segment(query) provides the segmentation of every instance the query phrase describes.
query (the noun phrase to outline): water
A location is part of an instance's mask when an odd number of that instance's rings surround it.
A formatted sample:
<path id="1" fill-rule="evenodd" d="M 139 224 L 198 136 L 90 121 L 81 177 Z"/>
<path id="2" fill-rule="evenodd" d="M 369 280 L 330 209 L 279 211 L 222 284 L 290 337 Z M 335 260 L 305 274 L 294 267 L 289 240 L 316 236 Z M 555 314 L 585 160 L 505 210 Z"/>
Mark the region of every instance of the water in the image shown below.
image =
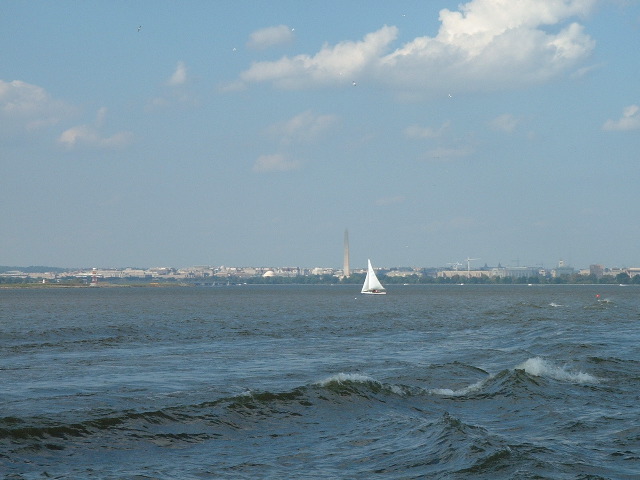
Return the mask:
<path id="1" fill-rule="evenodd" d="M 232 479 L 279 478 L 410 479 L 632 479 L 640 476 L 640 288 L 613 286 L 570 286 L 431 285 L 389 287 L 387 296 L 362 296 L 354 286 L 237 286 L 210 288 L 132 288 L 0 289 L 0 472 L 10 479 Z"/>

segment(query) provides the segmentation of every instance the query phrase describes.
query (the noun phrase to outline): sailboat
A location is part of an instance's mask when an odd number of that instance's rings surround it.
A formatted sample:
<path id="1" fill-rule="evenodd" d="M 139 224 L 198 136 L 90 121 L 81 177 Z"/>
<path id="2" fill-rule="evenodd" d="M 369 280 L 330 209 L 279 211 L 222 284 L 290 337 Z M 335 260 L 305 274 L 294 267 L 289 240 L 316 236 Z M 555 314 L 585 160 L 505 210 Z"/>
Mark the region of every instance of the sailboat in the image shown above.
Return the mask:
<path id="1" fill-rule="evenodd" d="M 361 293 L 366 294 L 372 294 L 381 295 L 386 294 L 386 291 L 378 279 L 373 268 L 370 260 L 368 260 L 368 268 L 365 280 L 362 288 Z"/>

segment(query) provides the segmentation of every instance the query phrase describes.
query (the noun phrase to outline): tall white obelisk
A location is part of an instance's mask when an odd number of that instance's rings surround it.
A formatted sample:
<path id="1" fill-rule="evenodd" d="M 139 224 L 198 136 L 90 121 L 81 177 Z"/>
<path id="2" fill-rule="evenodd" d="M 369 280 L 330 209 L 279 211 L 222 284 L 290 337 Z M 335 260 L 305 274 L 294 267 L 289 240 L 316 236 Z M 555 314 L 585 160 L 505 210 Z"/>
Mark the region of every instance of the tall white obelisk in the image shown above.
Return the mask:
<path id="1" fill-rule="evenodd" d="M 349 248 L 349 244 L 348 229 L 345 229 L 344 238 L 344 252 L 343 273 L 344 277 L 350 277 L 350 269 Z"/>

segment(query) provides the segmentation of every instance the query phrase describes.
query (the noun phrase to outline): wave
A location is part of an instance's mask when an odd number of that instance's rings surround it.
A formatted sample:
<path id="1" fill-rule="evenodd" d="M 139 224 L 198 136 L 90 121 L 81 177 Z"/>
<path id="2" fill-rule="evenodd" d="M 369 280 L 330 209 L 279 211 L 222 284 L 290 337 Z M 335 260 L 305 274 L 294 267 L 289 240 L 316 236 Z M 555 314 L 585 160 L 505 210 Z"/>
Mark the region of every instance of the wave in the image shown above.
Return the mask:
<path id="1" fill-rule="evenodd" d="M 503 394 L 514 395 L 520 389 L 534 391 L 543 396 L 546 392 L 536 380 L 536 378 L 545 378 L 575 384 L 596 384 L 602 382 L 599 378 L 588 373 L 577 371 L 573 371 L 564 366 L 559 366 L 548 360 L 538 357 L 532 357 L 516 366 L 511 370 L 505 370 L 496 374 L 489 374 L 484 378 L 463 387 L 455 389 L 447 388 L 437 388 L 427 389 L 426 393 L 449 397 L 464 397 L 478 395 L 482 396 Z"/>
<path id="2" fill-rule="evenodd" d="M 272 478 L 287 477 L 284 466 L 304 462 L 304 466 L 330 471 L 325 478 L 339 478 L 347 466 L 353 478 L 495 478 L 516 478 L 521 471 L 546 471 L 554 479 L 556 453 L 541 443 L 524 443 L 517 430 L 533 428 L 527 412 L 556 399 L 548 395 L 549 384 L 540 377 L 559 378 L 570 383 L 581 382 L 580 373 L 558 367 L 549 361 L 536 357 L 493 375 L 463 364 L 449 365 L 442 373 L 452 370 L 484 377 L 461 388 L 434 388 L 381 381 L 370 375 L 345 372 L 281 391 L 250 391 L 198 403 L 194 402 L 140 411 L 126 410 L 69 412 L 63 417 L 0 418 L 0 458 L 18 462 L 20 458 L 64 458 L 64 462 L 73 462 L 77 471 L 84 471 L 83 459 L 105 458 L 105 463 L 122 451 L 129 455 L 156 455 L 161 448 L 169 454 L 176 451 L 215 456 L 221 478 L 255 478 L 265 474 L 260 468 L 268 468 Z M 537 411 L 535 421 L 550 424 L 557 420 L 551 413 L 546 417 Z M 513 435 L 503 427 L 505 421 L 515 424 Z M 622 433 L 624 440 L 637 435 L 637 430 Z M 241 475 L 235 469 L 241 464 L 246 468 Z M 451 382 L 462 379 L 451 373 Z"/>
<path id="3" fill-rule="evenodd" d="M 539 357 L 535 357 L 527 360 L 516 367 L 517 370 L 523 370 L 530 375 L 538 377 L 547 377 L 555 380 L 581 384 L 588 383 L 599 383 L 600 380 L 596 377 L 587 373 L 571 371 L 564 366 L 557 366 L 550 361 Z"/>
<path id="4" fill-rule="evenodd" d="M 373 383 L 377 384 L 381 383 L 369 376 L 364 375 L 355 373 L 339 373 L 315 383 L 318 385 L 323 386 L 328 386 L 334 383 L 343 384 L 348 382 L 361 383 Z"/>
<path id="5" fill-rule="evenodd" d="M 266 391 L 249 392 L 195 404 L 178 405 L 143 411 L 124 410 L 120 411 L 71 412 L 54 418 L 39 417 L 23 418 L 10 417 L 0 418 L 0 454 L 4 443 L 15 448 L 42 449 L 63 449 L 75 443 L 85 443 L 87 438 L 100 437 L 123 436 L 129 441 L 145 441 L 161 445 L 203 441 L 212 438 L 253 429 L 262 422 L 286 424 L 300 418 L 312 418 L 311 422 L 340 417 L 347 409 L 356 412 L 393 406 L 402 411 L 421 411 L 433 409 L 443 401 L 434 402 L 434 398 L 459 398 L 465 401 L 503 397 L 527 398 L 546 395 L 548 387 L 536 379 L 543 377 L 573 383 L 597 383 L 598 378 L 583 372 L 575 372 L 534 356 L 511 370 L 505 370 L 495 375 L 489 375 L 462 388 L 433 388 L 382 382 L 370 376 L 357 373 L 339 373 L 318 381 L 280 392 Z"/>
<path id="6" fill-rule="evenodd" d="M 445 396 L 464 396 L 475 393 L 481 391 L 491 377 L 486 378 L 488 379 L 483 379 L 468 386 L 460 389 L 453 390 L 453 389 L 441 388 L 431 389 L 427 391 L 433 394 Z"/>
<path id="7" fill-rule="evenodd" d="M 356 392 L 362 394 L 368 392 L 368 393 L 386 391 L 400 396 L 409 394 L 411 390 L 409 387 L 393 384 L 384 384 L 369 376 L 358 374 L 341 373 L 332 376 L 315 383 L 315 385 L 333 390 L 337 392 Z M 362 386 L 367 387 L 366 390 L 361 389 Z"/>

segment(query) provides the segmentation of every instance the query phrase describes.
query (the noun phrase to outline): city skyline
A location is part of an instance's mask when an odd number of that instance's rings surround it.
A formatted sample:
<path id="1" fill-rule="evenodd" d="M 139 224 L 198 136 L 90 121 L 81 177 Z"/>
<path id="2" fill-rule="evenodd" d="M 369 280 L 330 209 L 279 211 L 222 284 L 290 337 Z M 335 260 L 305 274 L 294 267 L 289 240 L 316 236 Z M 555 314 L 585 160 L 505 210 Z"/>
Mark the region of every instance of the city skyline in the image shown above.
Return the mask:
<path id="1" fill-rule="evenodd" d="M 26 269 L 10 269 L 0 266 L 0 284 L 4 286 L 51 284 L 64 286 L 77 285 L 100 286 L 101 284 L 120 285 L 128 281 L 155 286 L 171 284 L 190 285 L 224 285 L 254 283 L 297 283 L 308 284 L 341 282 L 339 283 L 360 284 L 371 272 L 364 268 L 358 268 L 350 271 L 348 266 L 344 268 L 318 267 L 311 268 L 291 267 L 253 267 L 197 266 L 181 268 L 156 267 L 152 268 L 106 268 L 52 269 L 48 267 L 30 267 Z M 623 286 L 640 283 L 640 267 L 611 268 L 593 263 L 588 269 L 576 269 L 560 261 L 556 267 L 549 269 L 534 267 L 485 266 L 471 269 L 469 263 L 466 270 L 457 268 L 457 263 L 453 268 L 415 267 L 372 267 L 385 282 L 407 285 L 418 283 L 446 283 L 466 281 L 473 283 L 526 283 L 530 285 L 541 283 L 615 283 Z"/>
<path id="2" fill-rule="evenodd" d="M 0 265 L 265 265 L 338 266 L 344 263 L 341 240 L 348 227 L 350 264 L 359 267 L 370 257 L 376 266 L 446 265 L 472 258 L 487 265 L 553 265 L 562 259 L 572 265 L 637 266 L 640 206 L 634 199 L 640 177 L 640 89 L 640 60 L 634 47 L 640 37 L 640 3 L 611 0 L 562 0 L 505 2 L 496 0 L 297 2 L 291 0 L 196 2 L 29 2 L 6 0 L 0 18 L 0 222 Z"/>
<path id="3" fill-rule="evenodd" d="M 354 272 L 367 272 L 367 263 L 352 265 L 344 258 L 341 266 L 337 263 L 321 265 L 298 265 L 287 263 L 278 265 L 262 263 L 252 264 L 215 264 L 197 263 L 189 265 L 173 265 L 165 263 L 154 265 L 133 264 L 124 266 L 102 265 L 37 265 L 33 264 L 15 265 L 0 265 L 0 269 L 6 270 L 10 268 L 23 269 L 39 273 L 56 270 L 74 271 L 109 270 L 117 271 L 134 270 L 173 270 L 224 269 L 252 269 L 263 272 L 271 269 L 280 270 L 299 270 L 310 271 L 315 269 L 336 272 L 346 272 L 346 276 Z M 469 271 L 480 271 L 493 268 L 522 269 L 537 269 L 549 271 L 566 268 L 578 271 L 596 267 L 603 270 L 640 269 L 636 264 L 610 265 L 594 262 L 584 265 L 575 265 L 560 259 L 554 263 L 548 264 L 539 263 L 534 265 L 506 263 L 491 264 L 475 259 L 466 258 L 464 262 L 455 261 L 437 265 L 416 264 L 412 265 L 402 265 L 376 264 L 375 270 L 439 270 L 458 271 L 462 273 Z M 342 252 L 348 252 L 347 248 Z"/>

